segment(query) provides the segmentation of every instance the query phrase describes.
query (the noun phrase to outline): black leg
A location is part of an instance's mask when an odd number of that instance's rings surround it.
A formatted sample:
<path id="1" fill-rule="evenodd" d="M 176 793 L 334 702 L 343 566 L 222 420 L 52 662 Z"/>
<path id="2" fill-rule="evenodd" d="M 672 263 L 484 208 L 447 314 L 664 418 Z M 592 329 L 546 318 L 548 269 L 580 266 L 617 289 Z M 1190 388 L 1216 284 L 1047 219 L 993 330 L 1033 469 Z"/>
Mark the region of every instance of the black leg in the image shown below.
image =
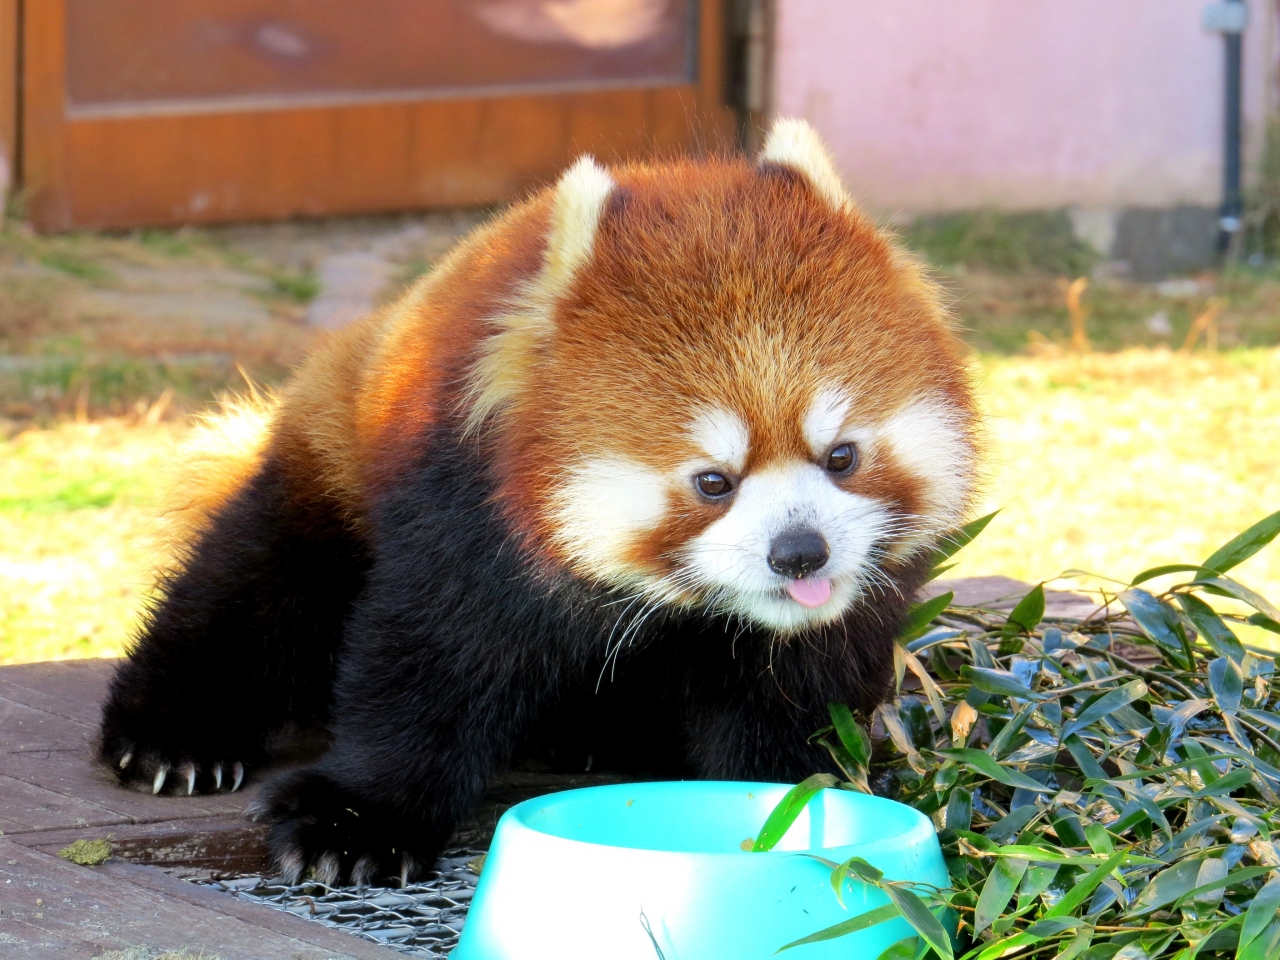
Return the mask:
<path id="1" fill-rule="evenodd" d="M 819 634 L 773 642 L 765 635 L 743 635 L 737 639 L 735 657 L 707 642 L 694 648 L 704 652 L 691 664 L 685 711 L 690 757 L 699 777 L 710 779 L 757 780 L 793 783 L 831 767 L 826 751 L 809 743 L 812 734 L 830 723 L 827 703 L 842 702 L 864 712 L 872 710 L 891 692 L 893 671 L 892 632 L 895 621 L 853 617 Z"/>
<path id="2" fill-rule="evenodd" d="M 269 784 L 255 812 L 272 826 L 268 840 L 280 871 L 294 880 L 310 869 L 327 883 L 352 878 L 358 883 L 392 875 L 408 879 L 431 866 L 458 822 L 475 806 L 491 774 L 507 761 L 531 722 L 555 694 L 563 674 L 556 660 L 561 640 L 539 629 L 536 610 L 525 617 L 481 588 L 482 600 L 445 595 L 416 601 L 404 595 L 402 578 L 374 569 L 369 590 L 354 614 L 336 694 L 332 747 L 318 765 Z"/>
<path id="3" fill-rule="evenodd" d="M 101 755 L 121 779 L 182 792 L 235 789 L 249 766 L 262 760 L 268 737 L 289 720 L 305 726 L 326 718 L 342 625 L 365 572 L 362 547 L 323 506 L 309 506 L 288 490 L 275 462 L 268 461 L 257 476 L 216 516 L 179 573 L 166 583 L 134 650 L 116 673 L 103 713 Z"/>
<path id="4" fill-rule="evenodd" d="M 568 688 L 580 689 L 589 668 L 584 666 L 601 635 L 591 599 L 572 583 L 539 573 L 508 536 L 468 449 L 440 445 L 380 504 L 373 520 L 375 552 L 366 587 L 351 612 L 336 686 L 330 751 L 316 766 L 268 785 L 256 814 L 271 825 L 269 841 L 280 870 L 294 878 L 311 869 L 326 880 L 404 875 L 429 868 L 459 820 L 473 809 L 491 774 L 505 763 L 539 718 Z"/>

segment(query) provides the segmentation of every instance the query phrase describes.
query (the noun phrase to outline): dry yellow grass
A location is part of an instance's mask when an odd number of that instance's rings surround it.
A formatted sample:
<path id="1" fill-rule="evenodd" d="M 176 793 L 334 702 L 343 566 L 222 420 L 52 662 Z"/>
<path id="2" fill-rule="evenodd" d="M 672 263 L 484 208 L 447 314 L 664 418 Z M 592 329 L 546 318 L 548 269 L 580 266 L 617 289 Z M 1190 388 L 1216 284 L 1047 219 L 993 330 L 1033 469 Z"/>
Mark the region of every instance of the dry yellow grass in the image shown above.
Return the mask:
<path id="1" fill-rule="evenodd" d="M 952 575 L 1004 574 L 1035 581 L 1075 566 L 1124 579 L 1158 562 L 1201 561 L 1220 543 L 1280 506 L 1280 349 L 1260 349 L 1228 354 L 1184 356 L 1158 350 L 1041 358 L 983 358 L 980 362 L 992 441 L 990 503 L 1004 512 L 970 548 Z M 184 423 L 148 425 L 112 420 L 24 432 L 0 445 L 0 663 L 110 655 L 121 652 L 140 611 L 157 556 L 154 537 L 166 466 L 191 427 Z M 1275 544 L 1238 568 L 1238 578 L 1273 598 L 1280 598 L 1280 544 Z"/>

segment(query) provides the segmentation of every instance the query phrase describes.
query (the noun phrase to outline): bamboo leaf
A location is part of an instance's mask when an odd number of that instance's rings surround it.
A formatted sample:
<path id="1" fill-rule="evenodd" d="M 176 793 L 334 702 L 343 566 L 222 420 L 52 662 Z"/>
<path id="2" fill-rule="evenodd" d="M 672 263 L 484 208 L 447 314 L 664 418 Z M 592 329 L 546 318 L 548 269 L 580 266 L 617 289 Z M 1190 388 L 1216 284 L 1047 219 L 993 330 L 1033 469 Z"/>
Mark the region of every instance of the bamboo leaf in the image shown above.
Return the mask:
<path id="1" fill-rule="evenodd" d="M 893 884 L 887 884 L 881 887 L 920 936 L 943 960 L 955 960 L 950 936 L 939 920 L 919 896 L 904 887 Z"/>
<path id="2" fill-rule="evenodd" d="M 1239 709 L 1243 691 L 1243 675 L 1238 662 L 1228 657 L 1220 657 L 1208 664 L 1208 676 L 1211 692 L 1220 710 L 1233 712 Z"/>
<path id="3" fill-rule="evenodd" d="M 933 566 L 936 570 L 938 565 L 948 560 L 980 534 L 997 514 L 998 510 L 969 522 L 953 530 L 941 537 L 935 547 L 933 557 Z"/>
<path id="4" fill-rule="evenodd" d="M 1247 910 L 1240 934 L 1238 955 L 1264 931 L 1276 918 L 1280 905 L 1280 878 L 1273 878 L 1268 881 L 1254 897 Z"/>
<path id="5" fill-rule="evenodd" d="M 843 905 L 843 895 L 844 883 L 847 878 L 853 877 L 865 883 L 879 885 L 884 876 L 883 872 L 876 868 L 861 857 L 854 856 L 832 869 L 830 877 L 830 882 L 839 902 Z"/>
<path id="6" fill-rule="evenodd" d="M 999 917 L 1008 904 L 1026 872 L 1030 862 L 1020 858 L 1002 858 L 997 861 L 983 886 L 976 908 L 974 919 L 974 937 L 978 936 Z"/>
<path id="7" fill-rule="evenodd" d="M 1198 587 L 1207 592 L 1241 601 L 1273 620 L 1280 621 L 1280 609 L 1256 592 L 1232 579 L 1224 577 L 1195 580 L 1190 586 Z"/>
<path id="8" fill-rule="evenodd" d="M 930 599 L 913 605 L 908 612 L 907 620 L 900 632 L 898 638 L 898 643 L 904 643 L 920 636 L 926 631 L 933 620 L 944 611 L 954 598 L 954 593 L 949 591 Z"/>
<path id="9" fill-rule="evenodd" d="M 853 918 L 843 921 L 800 939 L 788 943 L 776 950 L 775 954 L 803 945 L 834 939 L 864 930 L 881 923 L 901 917 L 902 915 L 899 909 L 893 902 L 863 913 Z"/>
<path id="10" fill-rule="evenodd" d="M 993 669 L 963 665 L 960 672 L 963 678 L 969 681 L 974 687 L 988 694 L 1011 696 L 1028 700 L 1043 700 L 1045 697 L 1032 691 L 1007 672 Z"/>
<path id="11" fill-rule="evenodd" d="M 1147 591 L 1139 588 L 1131 588 L 1120 593 L 1119 598 L 1144 634 L 1167 652 L 1170 657 L 1184 669 L 1190 669 L 1191 664 L 1187 662 L 1184 649 L 1185 633 L 1175 611 L 1168 605 Z"/>
<path id="12" fill-rule="evenodd" d="M 1178 593 L 1176 598 L 1184 614 L 1200 636 L 1220 656 L 1227 656 L 1239 663 L 1243 661 L 1245 654 L 1243 646 L 1235 635 L 1212 607 L 1195 595 L 1187 593 Z"/>
<path id="13" fill-rule="evenodd" d="M 912 936 L 899 941 L 891 945 L 880 954 L 877 960 L 912 960 L 917 950 L 918 937 Z"/>
<path id="14" fill-rule="evenodd" d="M 762 852 L 770 850 L 780 841 L 812 798 L 822 789 L 833 787 L 839 782 L 836 777 L 829 774 L 815 774 L 789 790 L 769 815 L 752 847 L 752 852 Z"/>
<path id="15" fill-rule="evenodd" d="M 1002 637 L 1011 638 L 1021 635 L 1030 635 L 1040 623 L 1043 618 L 1045 607 L 1044 588 L 1042 582 L 1028 592 L 1010 612 L 1002 630 Z"/>
<path id="16" fill-rule="evenodd" d="M 1025 775 L 1002 765 L 984 751 L 971 748 L 950 748 L 936 751 L 940 754 L 952 757 L 974 770 L 989 778 L 1013 787 L 1041 793 L 1055 793 L 1056 789 L 1048 787 Z"/>
<path id="17" fill-rule="evenodd" d="M 1280 510 L 1261 520 L 1229 541 L 1213 553 L 1202 566 L 1206 573 L 1222 574 L 1255 554 L 1273 540 L 1280 532 Z"/>
<path id="18" fill-rule="evenodd" d="M 833 722 L 833 726 L 841 743 L 859 766 L 865 768 L 869 766 L 871 755 L 870 739 L 853 717 L 848 705 L 833 702 L 828 704 L 829 713 Z"/>
<path id="19" fill-rule="evenodd" d="M 1168 564 L 1147 569 L 1140 573 L 1130 582 L 1130 586 L 1135 586 L 1154 578 L 1174 573 L 1185 572 L 1199 572 L 1202 568 L 1196 565 L 1180 564 Z"/>
<path id="20" fill-rule="evenodd" d="M 1062 917 L 1070 915 L 1090 897 L 1095 889 L 1115 870 L 1122 865 L 1128 851 L 1122 850 L 1114 853 L 1076 884 L 1045 914 L 1045 918 Z"/>
<path id="21" fill-rule="evenodd" d="M 1109 691 L 1081 712 L 1064 726 L 1061 738 L 1063 742 L 1077 732 L 1086 728 L 1119 708 L 1144 697 L 1149 690 L 1143 680 L 1134 680 L 1122 686 Z"/>
<path id="22" fill-rule="evenodd" d="M 1200 865 L 1200 860 L 1192 859 L 1179 862 L 1155 875 L 1136 900 L 1129 912 L 1131 916 L 1151 911 L 1180 899 L 1196 888 Z"/>

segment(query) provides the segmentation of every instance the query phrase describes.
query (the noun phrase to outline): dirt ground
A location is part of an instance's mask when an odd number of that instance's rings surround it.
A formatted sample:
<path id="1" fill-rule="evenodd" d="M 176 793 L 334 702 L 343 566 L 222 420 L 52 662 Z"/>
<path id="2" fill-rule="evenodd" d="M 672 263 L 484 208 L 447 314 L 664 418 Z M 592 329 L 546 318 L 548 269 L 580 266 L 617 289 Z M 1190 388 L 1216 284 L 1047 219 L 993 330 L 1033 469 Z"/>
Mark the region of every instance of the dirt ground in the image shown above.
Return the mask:
<path id="1" fill-rule="evenodd" d="M 161 399 L 179 413 L 197 409 L 227 389 L 244 389 L 247 377 L 266 385 L 280 381 L 317 335 L 369 310 L 424 270 L 485 215 L 481 210 L 454 214 L 235 227 L 196 231 L 144 231 L 122 236 L 79 234 L 39 237 L 12 225 L 0 234 L 0 415 L 15 427 L 62 418 L 123 414 L 147 408 Z"/>

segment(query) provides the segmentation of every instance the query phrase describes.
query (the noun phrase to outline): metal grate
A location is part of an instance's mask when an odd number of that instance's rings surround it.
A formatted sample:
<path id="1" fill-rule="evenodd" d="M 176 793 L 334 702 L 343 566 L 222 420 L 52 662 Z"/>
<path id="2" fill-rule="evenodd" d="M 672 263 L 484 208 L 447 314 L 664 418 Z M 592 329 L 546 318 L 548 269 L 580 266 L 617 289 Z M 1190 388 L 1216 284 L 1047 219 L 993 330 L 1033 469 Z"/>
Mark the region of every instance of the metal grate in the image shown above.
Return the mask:
<path id="1" fill-rule="evenodd" d="M 475 861 L 483 852 L 475 850 L 447 850 L 425 880 L 405 887 L 332 887 L 312 880 L 289 886 L 274 878 L 258 877 L 197 881 L 241 898 L 333 926 L 416 957 L 444 959 L 457 943 L 478 879 Z"/>

